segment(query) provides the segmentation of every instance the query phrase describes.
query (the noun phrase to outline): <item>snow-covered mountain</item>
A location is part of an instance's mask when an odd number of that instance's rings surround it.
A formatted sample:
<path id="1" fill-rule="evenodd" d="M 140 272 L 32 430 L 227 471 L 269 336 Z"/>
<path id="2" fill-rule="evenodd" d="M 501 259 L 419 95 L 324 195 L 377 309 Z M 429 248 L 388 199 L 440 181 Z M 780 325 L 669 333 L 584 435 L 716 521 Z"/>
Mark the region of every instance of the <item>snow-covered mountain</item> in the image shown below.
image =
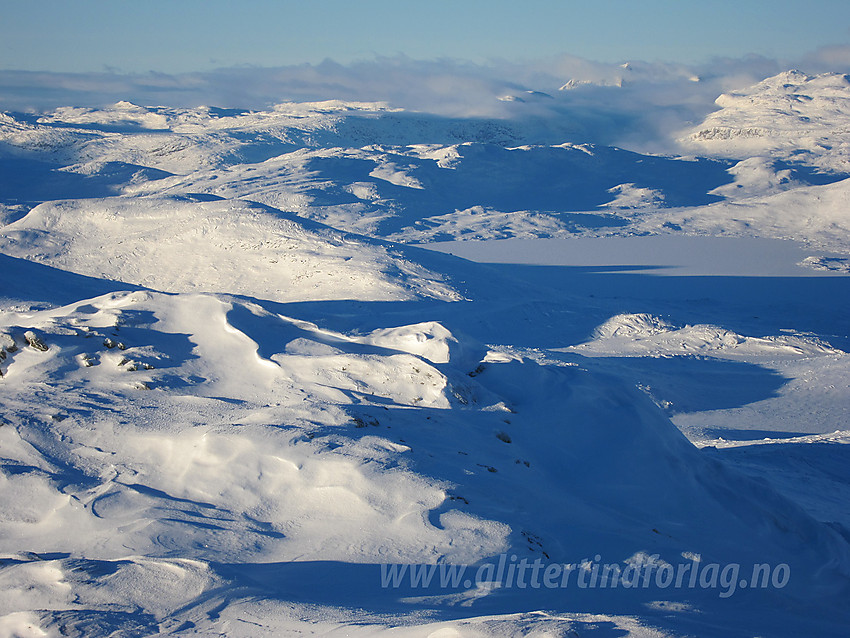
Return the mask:
<path id="1" fill-rule="evenodd" d="M 442 118 L 361 102 L 286 103 L 264 112 L 144 107 L 124 102 L 102 109 L 62 108 L 47 113 L 0 115 L 0 448 L 0 635 L 273 635 L 315 633 L 403 636 L 516 635 L 843 635 L 850 574 L 850 523 L 844 511 L 849 366 L 845 259 L 814 250 L 799 277 L 668 277 L 571 268 L 478 264 L 413 245 L 443 239 L 558 238 L 661 233 L 793 238 L 847 255 L 844 175 L 819 175 L 811 166 L 844 171 L 827 150 L 797 145 L 819 159 L 798 164 L 782 142 L 743 160 L 735 149 L 713 148 L 714 159 L 653 156 L 563 138 L 525 121 Z M 769 434 L 759 455 L 718 440 Z M 833 77 L 800 80 L 811 94 L 841 93 Z M 773 78 L 759 92 L 781 91 Z"/>
<path id="2" fill-rule="evenodd" d="M 683 209 L 774 194 L 799 186 L 821 186 L 841 179 L 842 174 L 823 175 L 804 165 L 768 155 L 751 157 L 735 165 L 724 159 L 683 161 L 674 157 L 648 156 L 609 147 L 545 139 L 548 134 L 513 121 L 460 120 L 401 112 L 383 105 L 332 103 L 286 104 L 267 112 L 233 112 L 208 108 L 188 109 L 144 108 L 122 102 L 106 110 L 62 108 L 42 116 L 6 116 L 0 127 L 0 161 L 10 178 L 0 212 L 10 222 L 40 201 L 113 196 L 171 196 L 197 198 L 247 199 L 346 231 L 405 242 L 423 242 L 456 238 L 477 239 L 636 232 L 661 232 L 680 221 L 645 215 L 646 211 Z M 795 219 L 780 216 L 776 231 L 765 225 L 757 233 L 794 237 L 824 246 L 819 235 L 801 232 Z M 712 220 L 722 211 L 720 222 L 730 233 L 737 224 L 726 208 L 714 206 L 703 216 Z M 835 241 L 824 247 L 841 250 Z"/>
<path id="3" fill-rule="evenodd" d="M 843 74 L 825 74 L 810 76 L 798 71 L 788 71 L 766 79 L 751 87 L 723 94 L 715 100 L 720 109 L 710 115 L 683 138 L 682 142 L 700 153 L 741 158 L 763 155 L 816 167 L 825 171 L 846 173 L 850 164 L 850 129 L 847 124 L 850 113 L 850 78 Z"/>

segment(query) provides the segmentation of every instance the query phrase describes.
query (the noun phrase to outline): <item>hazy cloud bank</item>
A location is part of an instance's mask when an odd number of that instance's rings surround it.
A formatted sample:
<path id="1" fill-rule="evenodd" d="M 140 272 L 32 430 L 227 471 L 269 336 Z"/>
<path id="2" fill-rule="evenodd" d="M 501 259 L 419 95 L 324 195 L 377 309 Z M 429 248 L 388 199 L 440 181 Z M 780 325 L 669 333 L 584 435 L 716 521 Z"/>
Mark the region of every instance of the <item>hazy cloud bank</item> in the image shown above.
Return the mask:
<path id="1" fill-rule="evenodd" d="M 78 74 L 0 71 L 0 109 L 7 111 L 40 111 L 62 106 L 101 106 L 125 100 L 144 105 L 190 107 L 204 104 L 229 108 L 261 109 L 284 101 L 314 101 L 332 99 L 386 102 L 393 106 L 452 117 L 526 118 L 544 122 L 559 122 L 559 128 L 570 131 L 574 141 L 590 141 L 646 150 L 665 150 L 671 135 L 713 111 L 715 98 L 724 91 L 744 87 L 793 66 L 807 72 L 850 71 L 850 47 L 826 47 L 795 63 L 754 56 L 741 59 L 717 59 L 695 66 L 661 63 L 632 62 L 625 65 L 604 64 L 569 56 L 526 62 L 494 61 L 485 65 L 452 60 L 420 61 L 404 57 L 382 58 L 344 65 L 329 61 L 320 64 L 270 68 L 242 67 L 173 75 L 159 73 L 123 74 L 110 72 Z"/>

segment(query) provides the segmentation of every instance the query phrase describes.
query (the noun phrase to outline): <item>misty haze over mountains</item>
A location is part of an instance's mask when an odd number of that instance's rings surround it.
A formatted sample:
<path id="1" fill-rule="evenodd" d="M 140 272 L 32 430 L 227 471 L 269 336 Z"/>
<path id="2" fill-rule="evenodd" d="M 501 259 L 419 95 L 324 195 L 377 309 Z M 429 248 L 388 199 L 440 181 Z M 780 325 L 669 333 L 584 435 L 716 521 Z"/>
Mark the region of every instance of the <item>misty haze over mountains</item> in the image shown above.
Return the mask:
<path id="1" fill-rule="evenodd" d="M 849 47 L 826 46 L 800 60 L 776 60 L 752 55 L 744 59 L 720 58 L 698 65 L 634 61 L 617 64 L 600 63 L 569 55 L 523 62 L 495 60 L 485 65 L 450 59 L 427 61 L 399 56 L 342 64 L 329 60 L 317 65 L 308 64 L 271 68 L 245 66 L 198 73 L 176 74 L 161 73 L 127 74 L 109 68 L 100 73 L 61 73 L 0 70 L 0 108 L 13 111 L 40 110 L 69 105 L 99 107 L 125 100 L 140 104 L 185 107 L 212 105 L 219 107 L 262 110 L 282 101 L 312 101 L 332 99 L 369 102 L 382 101 L 398 108 L 454 117 L 532 118 L 547 120 L 549 125 L 568 128 L 578 140 L 630 147 L 641 144 L 659 147 L 652 150 L 670 151 L 666 139 L 678 128 L 697 122 L 715 108 L 713 102 L 719 94 L 750 85 L 793 67 L 810 74 L 850 71 Z M 581 91 L 558 91 L 568 86 L 581 87 Z"/>

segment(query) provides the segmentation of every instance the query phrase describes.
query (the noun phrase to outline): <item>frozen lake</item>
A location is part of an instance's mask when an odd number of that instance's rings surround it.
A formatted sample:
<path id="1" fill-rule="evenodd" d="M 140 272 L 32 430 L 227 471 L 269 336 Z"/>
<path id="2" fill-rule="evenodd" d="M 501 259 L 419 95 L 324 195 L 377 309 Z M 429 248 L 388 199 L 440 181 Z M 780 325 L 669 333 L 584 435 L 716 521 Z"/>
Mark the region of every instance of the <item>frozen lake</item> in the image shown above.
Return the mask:
<path id="1" fill-rule="evenodd" d="M 850 258 L 807 248 L 796 242 L 776 239 L 663 235 L 658 236 L 549 239 L 509 239 L 482 241 L 455 241 L 424 244 L 423 248 L 455 255 L 475 262 L 490 263 L 597 268 L 601 271 L 681 276 L 805 277 L 847 275 Z M 834 269 L 818 269 L 800 263 L 806 258 L 826 259 Z"/>

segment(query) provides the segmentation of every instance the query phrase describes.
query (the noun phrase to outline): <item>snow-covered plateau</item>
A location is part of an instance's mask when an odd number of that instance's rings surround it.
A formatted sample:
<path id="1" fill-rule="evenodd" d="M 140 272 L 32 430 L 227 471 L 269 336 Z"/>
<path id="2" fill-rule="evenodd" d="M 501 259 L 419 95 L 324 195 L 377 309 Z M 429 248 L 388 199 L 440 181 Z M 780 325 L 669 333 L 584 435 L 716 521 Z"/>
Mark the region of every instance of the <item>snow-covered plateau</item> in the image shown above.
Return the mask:
<path id="1" fill-rule="evenodd" d="M 718 110 L 679 137 L 681 155 L 648 155 L 583 139 L 563 139 L 520 119 L 445 118 L 374 103 L 284 103 L 263 111 L 138 106 L 130 103 L 0 116 L 0 636 L 365 636 L 449 638 L 472 636 L 846 636 L 850 630 L 850 263 L 850 83 L 844 75 L 789 72 L 717 98 Z"/>

